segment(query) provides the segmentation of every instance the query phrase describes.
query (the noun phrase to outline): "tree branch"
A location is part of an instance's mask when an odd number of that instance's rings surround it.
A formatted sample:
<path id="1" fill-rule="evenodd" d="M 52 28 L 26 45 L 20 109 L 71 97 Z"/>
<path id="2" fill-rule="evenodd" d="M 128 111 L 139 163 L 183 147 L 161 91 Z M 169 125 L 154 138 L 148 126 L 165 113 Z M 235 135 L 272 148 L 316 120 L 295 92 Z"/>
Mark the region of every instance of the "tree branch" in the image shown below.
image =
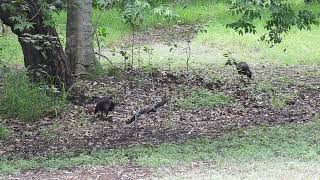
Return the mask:
<path id="1" fill-rule="evenodd" d="M 147 113 L 147 114 L 151 112 L 156 112 L 156 108 L 157 109 L 165 105 L 169 100 L 167 98 L 163 98 L 162 101 L 159 102 L 153 106 L 151 106 L 147 108 L 140 110 L 136 113 L 127 121 L 125 122 L 128 124 L 129 124 L 133 122 L 141 115 Z"/>
<path id="2" fill-rule="evenodd" d="M 115 66 L 111 60 L 106 56 L 100 53 L 96 52 L 95 53 L 95 54 L 100 56 L 106 59 L 111 65 L 112 66 L 124 72 L 126 71 L 124 70 L 119 67 Z"/>

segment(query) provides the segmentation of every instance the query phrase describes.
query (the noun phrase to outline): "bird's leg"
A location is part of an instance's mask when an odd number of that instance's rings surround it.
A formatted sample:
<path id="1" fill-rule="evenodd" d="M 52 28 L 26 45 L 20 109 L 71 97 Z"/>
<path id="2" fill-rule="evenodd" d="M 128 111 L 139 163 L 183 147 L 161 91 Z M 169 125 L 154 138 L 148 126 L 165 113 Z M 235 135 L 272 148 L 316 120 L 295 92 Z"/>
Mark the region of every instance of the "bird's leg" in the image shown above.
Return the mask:
<path id="1" fill-rule="evenodd" d="M 110 116 L 108 117 L 109 110 L 108 112 L 107 110 L 106 115 L 107 116 L 105 116 L 107 121 L 110 122 L 112 121 L 112 117 Z"/>
<path id="2" fill-rule="evenodd" d="M 98 111 L 98 116 L 97 116 L 100 120 L 103 116 L 103 112 L 101 112 L 99 113 Z"/>
<path id="3" fill-rule="evenodd" d="M 244 76 L 240 76 L 240 81 L 243 82 L 244 82 L 243 77 Z"/>

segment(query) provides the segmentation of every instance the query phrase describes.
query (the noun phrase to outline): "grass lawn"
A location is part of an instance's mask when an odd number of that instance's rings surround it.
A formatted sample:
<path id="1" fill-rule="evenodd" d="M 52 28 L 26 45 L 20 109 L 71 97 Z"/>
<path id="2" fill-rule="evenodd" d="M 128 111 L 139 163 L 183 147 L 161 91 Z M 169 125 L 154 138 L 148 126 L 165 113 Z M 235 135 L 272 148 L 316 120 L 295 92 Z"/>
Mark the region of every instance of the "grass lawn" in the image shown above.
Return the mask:
<path id="1" fill-rule="evenodd" d="M 218 167 L 233 166 L 244 163 L 248 165 L 253 161 L 271 164 L 276 160 L 283 163 L 284 160 L 302 162 L 314 162 L 319 160 L 320 156 L 320 138 L 319 134 L 320 128 L 320 119 L 303 124 L 290 124 L 273 127 L 264 126 L 252 128 L 241 129 L 233 133 L 214 139 L 202 139 L 192 140 L 182 144 L 167 143 L 156 146 L 140 146 L 124 149 L 112 149 L 80 154 L 70 153 L 62 155 L 56 155 L 31 159 L 24 159 L 4 157 L 0 157 L 0 174 L 12 173 L 26 170 L 41 169 L 52 170 L 79 166 L 116 165 L 124 165 L 130 163 L 147 167 L 156 168 L 183 166 L 188 165 L 193 162 L 208 162 L 212 163 Z M 248 166 L 244 166 L 240 168 L 245 168 Z"/>

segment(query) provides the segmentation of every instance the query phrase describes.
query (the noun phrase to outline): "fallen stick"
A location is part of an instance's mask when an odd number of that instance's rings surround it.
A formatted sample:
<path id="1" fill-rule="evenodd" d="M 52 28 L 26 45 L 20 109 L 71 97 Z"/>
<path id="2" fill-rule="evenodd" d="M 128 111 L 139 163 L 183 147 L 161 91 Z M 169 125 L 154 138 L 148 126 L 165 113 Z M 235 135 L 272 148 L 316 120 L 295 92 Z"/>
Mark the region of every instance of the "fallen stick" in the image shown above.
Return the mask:
<path id="1" fill-rule="evenodd" d="M 156 108 L 157 109 L 165 105 L 168 101 L 168 99 L 164 98 L 163 100 L 154 105 L 155 106 L 150 107 L 140 110 L 136 113 L 127 121 L 125 122 L 128 124 L 132 123 L 133 122 L 141 115 L 147 113 L 147 114 L 151 112 L 156 112 Z"/>

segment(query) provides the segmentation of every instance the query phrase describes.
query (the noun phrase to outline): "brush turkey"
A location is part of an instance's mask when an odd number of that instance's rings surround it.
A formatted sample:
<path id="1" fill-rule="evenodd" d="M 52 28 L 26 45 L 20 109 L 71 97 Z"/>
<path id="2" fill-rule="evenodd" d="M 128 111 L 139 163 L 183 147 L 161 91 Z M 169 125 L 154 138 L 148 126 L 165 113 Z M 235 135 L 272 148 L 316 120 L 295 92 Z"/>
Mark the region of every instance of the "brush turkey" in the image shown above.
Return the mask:
<path id="1" fill-rule="evenodd" d="M 251 79 L 252 75 L 252 71 L 251 73 L 249 66 L 246 62 L 238 62 L 240 63 L 235 63 L 237 70 L 240 75 L 245 75 L 249 78 Z"/>
<path id="2" fill-rule="evenodd" d="M 106 114 L 107 117 L 109 115 L 107 114 L 115 108 L 115 103 L 113 102 L 113 98 L 109 96 L 107 97 L 105 97 L 99 100 L 96 104 L 93 111 L 95 114 L 99 112 L 103 115 L 104 114 Z"/>

